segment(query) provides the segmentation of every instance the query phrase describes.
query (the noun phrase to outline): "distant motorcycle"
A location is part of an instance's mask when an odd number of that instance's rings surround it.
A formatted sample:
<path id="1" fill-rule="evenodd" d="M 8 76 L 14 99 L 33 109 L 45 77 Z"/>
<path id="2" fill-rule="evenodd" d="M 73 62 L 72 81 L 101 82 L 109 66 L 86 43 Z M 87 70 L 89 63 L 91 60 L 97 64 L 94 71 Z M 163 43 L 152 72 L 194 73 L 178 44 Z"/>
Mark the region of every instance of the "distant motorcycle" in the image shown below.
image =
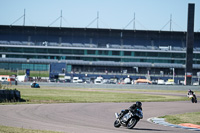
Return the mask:
<path id="1" fill-rule="evenodd" d="M 37 83 L 31 83 L 31 88 L 40 88 L 40 85 Z"/>
<path id="2" fill-rule="evenodd" d="M 192 104 L 193 103 L 197 103 L 197 99 L 195 94 L 190 94 L 188 95 L 187 95 L 189 99 L 191 99 Z"/>
<path id="3" fill-rule="evenodd" d="M 143 118 L 143 113 L 141 109 L 137 108 L 133 111 L 129 110 L 126 114 L 123 114 L 125 115 L 119 118 L 119 114 L 117 113 L 115 113 L 116 119 L 118 120 L 115 120 L 114 125 L 114 127 L 119 128 L 121 125 L 128 128 L 128 129 L 132 129 L 137 123 L 139 120 Z"/>

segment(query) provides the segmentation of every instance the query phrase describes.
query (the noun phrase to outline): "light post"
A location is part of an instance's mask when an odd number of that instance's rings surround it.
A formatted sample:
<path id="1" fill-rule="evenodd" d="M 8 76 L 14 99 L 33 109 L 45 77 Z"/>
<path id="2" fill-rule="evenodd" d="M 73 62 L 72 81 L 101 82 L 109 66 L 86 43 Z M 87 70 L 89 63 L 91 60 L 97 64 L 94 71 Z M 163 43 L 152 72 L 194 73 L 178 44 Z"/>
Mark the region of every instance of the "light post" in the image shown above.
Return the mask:
<path id="1" fill-rule="evenodd" d="M 133 67 L 135 70 L 137 74 L 138 72 L 138 67 Z"/>
<path id="2" fill-rule="evenodd" d="M 171 68 L 169 69 L 173 71 L 173 81 L 174 81 L 175 69 L 176 68 Z"/>

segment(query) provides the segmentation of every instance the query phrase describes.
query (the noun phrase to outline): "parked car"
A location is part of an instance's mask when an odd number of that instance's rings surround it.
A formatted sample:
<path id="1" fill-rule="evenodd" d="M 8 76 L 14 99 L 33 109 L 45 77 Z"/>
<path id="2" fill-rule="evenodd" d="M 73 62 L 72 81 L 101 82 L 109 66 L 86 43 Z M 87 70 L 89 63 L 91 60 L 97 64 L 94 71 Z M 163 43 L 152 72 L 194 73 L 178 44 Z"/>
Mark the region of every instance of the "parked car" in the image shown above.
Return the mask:
<path id="1" fill-rule="evenodd" d="M 97 77 L 94 81 L 95 84 L 103 84 L 103 77 Z"/>
<path id="2" fill-rule="evenodd" d="M 173 79 L 168 79 L 167 83 L 166 81 L 165 84 L 166 85 L 174 85 L 175 84 Z"/>
<path id="3" fill-rule="evenodd" d="M 78 83 L 78 81 L 79 77 L 73 77 L 72 83 L 73 82 L 74 83 Z"/>
<path id="4" fill-rule="evenodd" d="M 158 79 L 157 84 L 160 85 L 165 85 L 165 81 L 162 79 Z"/>
<path id="5" fill-rule="evenodd" d="M 125 84 L 131 84 L 131 79 L 129 78 L 125 78 L 124 81 Z"/>
<path id="6" fill-rule="evenodd" d="M 134 81 L 134 84 L 152 84 L 152 82 L 147 79 L 138 79 Z"/>
<path id="7" fill-rule="evenodd" d="M 198 86 L 199 84 L 199 82 L 197 81 L 195 82 L 193 82 L 194 87 L 195 86 Z"/>

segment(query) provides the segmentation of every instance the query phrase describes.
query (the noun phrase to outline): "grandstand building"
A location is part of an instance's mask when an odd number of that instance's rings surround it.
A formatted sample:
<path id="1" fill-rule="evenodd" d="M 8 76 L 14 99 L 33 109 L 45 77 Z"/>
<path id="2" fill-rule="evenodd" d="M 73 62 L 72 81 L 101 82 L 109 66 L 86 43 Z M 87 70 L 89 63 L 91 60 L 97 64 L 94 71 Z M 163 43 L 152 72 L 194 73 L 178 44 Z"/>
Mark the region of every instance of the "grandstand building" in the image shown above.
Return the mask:
<path id="1" fill-rule="evenodd" d="M 29 69 L 32 71 L 48 71 L 51 63 L 66 63 L 66 73 L 77 72 L 83 72 L 120 73 L 125 72 L 130 73 L 148 74 L 146 73 L 154 74 L 158 74 L 162 73 L 168 75 L 174 68 L 176 75 L 185 75 L 186 49 L 186 32 L 166 31 L 127 30 L 115 29 L 75 28 L 45 27 L 23 26 L 18 26 L 0 25 L 0 69 L 21 70 Z M 195 31 L 194 36 L 193 69 L 193 75 L 196 75 L 200 70 L 200 33 Z"/>

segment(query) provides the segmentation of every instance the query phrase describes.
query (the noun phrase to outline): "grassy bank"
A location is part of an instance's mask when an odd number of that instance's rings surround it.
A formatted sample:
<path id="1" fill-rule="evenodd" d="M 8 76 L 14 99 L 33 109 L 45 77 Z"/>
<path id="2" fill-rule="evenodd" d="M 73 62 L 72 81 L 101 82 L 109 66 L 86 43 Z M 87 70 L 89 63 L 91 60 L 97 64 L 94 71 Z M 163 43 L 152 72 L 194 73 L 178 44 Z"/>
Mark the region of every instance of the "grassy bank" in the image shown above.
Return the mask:
<path id="1" fill-rule="evenodd" d="M 179 124 L 186 123 L 190 123 L 198 125 L 200 125 L 200 112 L 194 112 L 192 113 L 179 114 L 175 115 L 167 115 L 162 117 L 163 119 L 164 117 L 166 121 L 173 124 Z"/>

